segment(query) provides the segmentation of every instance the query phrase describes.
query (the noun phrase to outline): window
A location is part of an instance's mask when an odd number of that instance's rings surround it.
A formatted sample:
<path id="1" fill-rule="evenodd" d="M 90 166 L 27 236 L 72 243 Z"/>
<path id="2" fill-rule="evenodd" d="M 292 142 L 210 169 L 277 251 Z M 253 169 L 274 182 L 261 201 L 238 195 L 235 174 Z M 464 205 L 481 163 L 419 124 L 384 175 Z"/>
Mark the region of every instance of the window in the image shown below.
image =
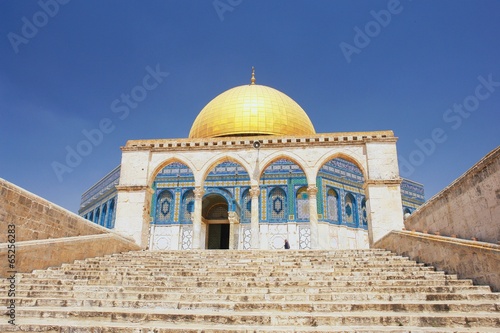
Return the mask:
<path id="1" fill-rule="evenodd" d="M 352 194 L 348 193 L 345 197 L 345 218 L 346 216 L 345 222 L 353 224 L 356 222 L 356 205 L 354 196 Z"/>
<path id="2" fill-rule="evenodd" d="M 186 223 L 191 223 L 191 217 L 194 212 L 194 193 L 191 189 L 184 194 L 182 201 L 182 209 L 181 222 Z"/>
<path id="3" fill-rule="evenodd" d="M 286 200 L 286 195 L 284 190 L 280 188 L 274 188 L 269 195 L 269 200 L 268 204 L 269 208 L 269 215 L 270 221 L 279 221 L 283 222 L 286 221 L 286 213 L 287 209 Z"/>
<path id="4" fill-rule="evenodd" d="M 156 221 L 161 222 L 167 222 L 172 220 L 174 206 L 173 203 L 173 196 L 171 192 L 167 190 L 165 190 L 159 194 L 157 202 L 156 211 Z"/>
<path id="5" fill-rule="evenodd" d="M 305 220 L 309 219 L 310 214 L 309 213 L 309 199 L 306 187 L 302 187 L 297 191 L 296 198 L 297 220 Z"/>
<path id="6" fill-rule="evenodd" d="M 330 188 L 327 192 L 327 219 L 331 221 L 338 222 L 339 222 L 339 216 L 338 203 L 339 197 L 337 193 L 334 189 Z"/>

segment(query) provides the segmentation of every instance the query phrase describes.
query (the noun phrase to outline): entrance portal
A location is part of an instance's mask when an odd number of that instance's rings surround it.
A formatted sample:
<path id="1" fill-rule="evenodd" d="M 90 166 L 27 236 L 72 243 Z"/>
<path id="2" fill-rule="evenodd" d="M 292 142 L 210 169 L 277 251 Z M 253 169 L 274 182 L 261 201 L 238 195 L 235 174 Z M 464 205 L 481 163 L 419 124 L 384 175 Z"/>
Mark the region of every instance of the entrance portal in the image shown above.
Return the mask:
<path id="1" fill-rule="evenodd" d="M 210 194 L 203 198 L 202 209 L 202 215 L 207 225 L 207 229 L 206 249 L 229 249 L 229 245 L 230 227 L 228 217 L 228 204 L 226 199 L 221 194 Z"/>

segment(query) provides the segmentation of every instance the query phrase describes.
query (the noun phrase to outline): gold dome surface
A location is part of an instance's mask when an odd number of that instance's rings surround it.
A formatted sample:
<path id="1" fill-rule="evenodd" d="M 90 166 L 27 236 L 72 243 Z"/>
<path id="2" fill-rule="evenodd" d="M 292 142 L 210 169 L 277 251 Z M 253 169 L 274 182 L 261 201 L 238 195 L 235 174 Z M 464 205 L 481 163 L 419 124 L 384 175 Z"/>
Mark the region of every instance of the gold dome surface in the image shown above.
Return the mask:
<path id="1" fill-rule="evenodd" d="M 255 84 L 255 79 L 252 75 L 252 83 L 227 90 L 216 97 L 203 108 L 195 120 L 190 131 L 189 138 L 203 138 L 229 136 L 262 135 L 304 135 L 315 134 L 315 130 L 311 121 L 303 109 L 292 99 L 285 94 L 273 88 Z"/>

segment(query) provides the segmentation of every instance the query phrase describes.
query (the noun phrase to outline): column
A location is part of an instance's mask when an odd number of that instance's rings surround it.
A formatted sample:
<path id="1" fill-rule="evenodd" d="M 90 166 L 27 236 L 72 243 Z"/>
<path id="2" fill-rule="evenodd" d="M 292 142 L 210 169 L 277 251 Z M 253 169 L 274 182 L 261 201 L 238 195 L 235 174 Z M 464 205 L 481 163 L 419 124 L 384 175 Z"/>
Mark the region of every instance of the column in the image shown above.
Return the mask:
<path id="1" fill-rule="evenodd" d="M 317 206 L 317 202 L 316 195 L 317 197 L 318 188 L 314 185 L 309 185 L 307 189 L 308 194 L 309 198 L 309 207 L 310 221 L 311 243 L 311 249 L 319 249 L 318 228 L 318 221 Z"/>
<path id="2" fill-rule="evenodd" d="M 238 222 L 237 215 L 234 211 L 230 211 L 232 212 L 228 212 L 228 218 L 230 226 L 229 233 L 229 249 L 231 250 L 236 249 L 235 246 L 235 224 Z"/>
<path id="3" fill-rule="evenodd" d="M 393 230 L 402 230 L 404 226 L 403 217 L 400 187 L 401 179 L 396 180 L 367 180 L 364 185 L 366 193 L 368 220 L 368 226 L 370 246 L 371 246 Z"/>
<path id="4" fill-rule="evenodd" d="M 140 246 L 144 249 L 148 246 L 150 217 L 149 219 L 150 209 L 150 203 L 152 195 L 152 189 L 146 186 L 126 186 L 120 185 L 116 187 L 118 192 L 116 210 L 115 231 L 127 238 L 131 238 Z"/>
<path id="5" fill-rule="evenodd" d="M 251 249 L 259 249 L 259 236 L 260 232 L 259 227 L 259 200 L 260 190 L 258 186 L 252 186 L 249 192 L 251 196 Z"/>
<path id="6" fill-rule="evenodd" d="M 203 188 L 197 186 L 194 191 L 195 201 L 194 205 L 193 234 L 193 242 L 192 249 L 200 249 L 201 239 L 201 234 L 202 212 L 202 199 L 205 192 Z"/>

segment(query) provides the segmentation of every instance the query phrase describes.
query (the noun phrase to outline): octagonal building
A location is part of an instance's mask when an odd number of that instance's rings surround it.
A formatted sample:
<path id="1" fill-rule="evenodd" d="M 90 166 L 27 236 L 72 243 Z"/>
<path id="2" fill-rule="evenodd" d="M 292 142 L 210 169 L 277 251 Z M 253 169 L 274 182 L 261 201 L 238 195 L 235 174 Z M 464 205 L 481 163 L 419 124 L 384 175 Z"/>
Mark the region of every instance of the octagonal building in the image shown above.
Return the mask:
<path id="1" fill-rule="evenodd" d="M 404 214 L 410 214 L 424 202 L 423 185 L 399 177 L 396 147 L 397 140 L 392 131 L 327 133 L 317 133 L 306 112 L 292 98 L 273 88 L 256 84 L 254 72 L 249 84 L 232 88 L 218 95 L 203 108 L 194 121 L 187 139 L 129 140 L 122 149 L 122 163 L 82 195 L 80 215 L 132 239 L 144 248 L 155 250 L 200 249 L 282 249 L 286 238 L 291 247 L 297 249 L 330 249 L 367 248 L 390 231 L 403 229 Z"/>

